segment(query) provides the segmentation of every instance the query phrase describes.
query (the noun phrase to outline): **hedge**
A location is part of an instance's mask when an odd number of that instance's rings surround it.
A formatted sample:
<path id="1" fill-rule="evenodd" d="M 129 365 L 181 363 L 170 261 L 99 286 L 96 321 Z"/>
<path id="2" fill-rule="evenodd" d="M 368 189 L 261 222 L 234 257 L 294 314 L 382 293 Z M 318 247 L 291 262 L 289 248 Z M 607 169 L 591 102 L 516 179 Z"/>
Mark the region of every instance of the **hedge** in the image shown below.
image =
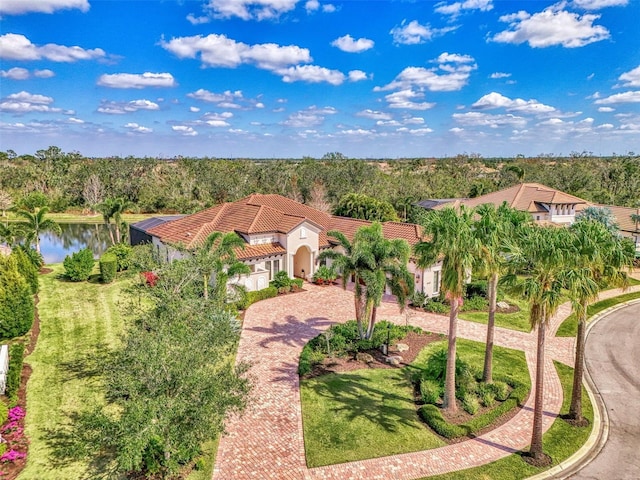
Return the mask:
<path id="1" fill-rule="evenodd" d="M 25 346 L 22 342 L 11 344 L 9 355 L 9 365 L 6 382 L 6 389 L 5 394 L 11 401 L 15 401 L 20 386 L 21 376 Z"/>
<path id="2" fill-rule="evenodd" d="M 114 254 L 106 253 L 99 259 L 99 265 L 102 283 L 111 283 L 115 279 L 117 271 L 117 267 L 118 263 L 117 258 Z"/>
<path id="3" fill-rule="evenodd" d="M 278 290 L 275 286 L 270 286 L 266 288 L 261 290 L 247 292 L 244 298 L 236 303 L 236 307 L 240 310 L 245 310 L 251 305 L 256 302 L 270 298 L 275 298 L 278 294 Z"/>
<path id="4" fill-rule="evenodd" d="M 30 286 L 32 294 L 38 293 L 39 287 L 39 271 L 22 248 L 15 248 L 10 255 L 15 258 L 18 271 L 25 279 Z"/>
<path id="5" fill-rule="evenodd" d="M 25 279 L 18 271 L 15 258 L 0 255 L 0 339 L 10 339 L 26 334 L 33 324 L 35 308 L 31 288 Z"/>

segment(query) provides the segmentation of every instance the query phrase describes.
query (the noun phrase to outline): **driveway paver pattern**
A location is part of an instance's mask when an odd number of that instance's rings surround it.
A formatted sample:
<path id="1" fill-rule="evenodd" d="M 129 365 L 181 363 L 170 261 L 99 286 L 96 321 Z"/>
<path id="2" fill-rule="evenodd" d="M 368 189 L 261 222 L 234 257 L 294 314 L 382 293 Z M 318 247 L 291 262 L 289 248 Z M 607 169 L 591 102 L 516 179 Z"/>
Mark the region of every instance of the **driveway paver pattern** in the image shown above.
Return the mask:
<path id="1" fill-rule="evenodd" d="M 315 468 L 306 467 L 297 367 L 300 353 L 306 343 L 333 324 L 343 322 L 354 317 L 353 294 L 338 287 L 321 287 L 306 283 L 304 292 L 282 296 L 252 305 L 246 312 L 236 361 L 252 363 L 249 373 L 254 386 L 249 406 L 242 416 L 233 416 L 226 424 L 226 434 L 220 440 L 213 476 L 214 480 L 340 480 L 383 479 L 408 480 L 477 466 L 497 460 L 526 447 L 530 442 L 534 396 L 533 391 L 523 408 L 510 421 L 477 438 L 435 449 Z M 574 359 L 574 338 L 554 338 L 560 323 L 571 313 L 571 306 L 567 303 L 562 305 L 549 326 L 546 344 L 544 431 L 552 425 L 562 404 L 562 389 L 553 364 L 554 359 L 572 366 Z M 392 298 L 385 298 L 378 312 L 378 318 L 401 324 L 408 323 L 436 333 L 448 333 L 448 317 L 410 310 L 400 311 Z M 531 378 L 535 376 L 536 332 L 526 333 L 496 327 L 495 345 L 524 350 Z M 458 337 L 485 342 L 486 325 L 459 320 Z M 620 295 L 619 289 L 601 293 L 600 299 Z M 639 286 L 627 291 L 640 290 Z"/>

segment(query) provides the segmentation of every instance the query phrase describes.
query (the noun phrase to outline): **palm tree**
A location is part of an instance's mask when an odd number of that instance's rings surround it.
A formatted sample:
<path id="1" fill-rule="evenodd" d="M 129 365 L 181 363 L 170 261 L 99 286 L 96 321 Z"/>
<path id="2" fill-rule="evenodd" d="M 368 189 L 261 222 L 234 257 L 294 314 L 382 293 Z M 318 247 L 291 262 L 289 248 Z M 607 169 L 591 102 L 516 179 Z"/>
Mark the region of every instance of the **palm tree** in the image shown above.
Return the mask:
<path id="1" fill-rule="evenodd" d="M 496 208 L 494 204 L 484 204 L 477 207 L 478 220 L 475 225 L 475 233 L 481 245 L 481 251 L 477 261 L 477 265 L 482 276 L 488 279 L 487 291 L 489 303 L 488 322 L 483 374 L 483 382 L 492 383 L 493 348 L 495 325 L 495 316 L 497 305 L 497 293 L 499 277 L 504 268 L 505 259 L 503 245 L 506 240 L 513 236 L 516 228 L 532 220 L 528 213 L 519 211 L 509 207 L 505 201 L 503 204 Z"/>
<path id="2" fill-rule="evenodd" d="M 571 225 L 572 239 L 571 264 L 565 275 L 566 286 L 570 293 L 573 309 L 578 320 L 578 327 L 575 350 L 575 359 L 572 398 L 569 413 L 569 418 L 579 423 L 584 423 L 582 412 L 582 385 L 584 369 L 585 336 L 588 305 L 596 299 L 604 283 L 626 287 L 628 283 L 628 277 L 621 269 L 631 266 L 634 255 L 633 245 L 612 233 L 605 226 L 595 220 L 581 220 Z"/>
<path id="3" fill-rule="evenodd" d="M 545 343 L 546 327 L 562 301 L 563 285 L 563 277 L 570 255 L 570 233 L 568 229 L 555 227 L 542 227 L 534 225 L 521 229 L 516 243 L 509 244 L 507 248 L 509 271 L 500 282 L 510 291 L 521 296 L 528 301 L 530 310 L 530 321 L 532 328 L 537 328 L 537 352 L 535 386 L 535 399 L 532 438 L 529 455 L 538 461 L 546 459 L 542 444 Z"/>
<path id="4" fill-rule="evenodd" d="M 640 210 L 638 213 L 634 213 L 630 215 L 632 221 L 634 222 L 635 226 L 635 230 L 638 231 L 640 223 Z"/>
<path id="5" fill-rule="evenodd" d="M 337 231 L 329 231 L 328 235 L 336 239 L 344 252 L 325 250 L 318 257 L 319 262 L 330 258 L 342 276 L 342 284 L 345 289 L 349 278 L 354 277 L 354 298 L 356 318 L 361 339 L 371 339 L 375 326 L 378 308 L 388 287 L 402 309 L 406 305 L 407 297 L 413 289 L 413 276 L 408 272 L 407 265 L 411 250 L 405 239 L 386 239 L 383 234 L 382 225 L 377 221 L 371 225 L 358 228 L 351 243 L 345 235 Z"/>
<path id="6" fill-rule="evenodd" d="M 23 209 L 16 210 L 16 215 L 24 219 L 16 224 L 16 225 L 19 230 L 25 237 L 28 243 L 35 242 L 36 250 L 40 254 L 40 235 L 45 232 L 49 231 L 58 234 L 62 233 L 60 227 L 54 220 L 45 217 L 50 209 L 45 206 L 40 208 L 36 208 L 34 212 Z"/>
<path id="7" fill-rule="evenodd" d="M 216 301 L 223 302 L 227 300 L 227 283 L 230 278 L 250 273 L 250 267 L 236 259 L 235 249 L 244 249 L 245 241 L 235 233 L 212 232 L 205 240 L 202 246 L 195 251 L 195 260 L 203 278 L 204 299 L 209 300 L 209 285 L 212 275 L 215 279 L 213 297 Z"/>
<path id="8" fill-rule="evenodd" d="M 120 230 L 122 223 L 122 215 L 125 211 L 133 206 L 133 204 L 127 200 L 121 197 L 116 198 L 108 198 L 103 202 L 97 205 L 97 210 L 102 213 L 104 221 L 107 226 L 111 240 L 114 245 L 122 241 Z M 115 237 L 110 225 L 111 218 L 114 220 L 115 228 Z"/>
<path id="9" fill-rule="evenodd" d="M 431 240 L 416 244 L 415 251 L 419 268 L 426 268 L 432 265 L 438 260 L 442 259 L 442 279 L 441 288 L 450 302 L 448 348 L 443 408 L 452 413 L 457 411 L 455 396 L 455 371 L 457 328 L 458 313 L 461 305 L 464 291 L 465 280 L 470 275 L 473 265 L 480 253 L 480 243 L 474 232 L 474 225 L 473 218 L 475 210 L 461 206 L 459 211 L 449 207 L 433 212 L 426 218 L 424 226 L 426 235 L 431 235 Z"/>

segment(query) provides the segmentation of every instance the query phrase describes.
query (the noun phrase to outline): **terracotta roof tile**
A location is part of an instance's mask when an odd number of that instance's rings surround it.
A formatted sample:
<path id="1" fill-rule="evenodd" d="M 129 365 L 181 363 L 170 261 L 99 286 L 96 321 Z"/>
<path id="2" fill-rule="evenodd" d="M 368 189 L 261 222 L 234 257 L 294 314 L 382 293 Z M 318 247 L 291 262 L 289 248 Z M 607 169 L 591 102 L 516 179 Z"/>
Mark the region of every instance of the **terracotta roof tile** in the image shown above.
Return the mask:
<path id="1" fill-rule="evenodd" d="M 235 249 L 236 256 L 239 260 L 243 260 L 255 258 L 261 258 L 276 255 L 281 255 L 286 253 L 286 251 L 279 243 L 268 243 L 270 244 L 252 245 L 246 245 L 244 249 Z"/>

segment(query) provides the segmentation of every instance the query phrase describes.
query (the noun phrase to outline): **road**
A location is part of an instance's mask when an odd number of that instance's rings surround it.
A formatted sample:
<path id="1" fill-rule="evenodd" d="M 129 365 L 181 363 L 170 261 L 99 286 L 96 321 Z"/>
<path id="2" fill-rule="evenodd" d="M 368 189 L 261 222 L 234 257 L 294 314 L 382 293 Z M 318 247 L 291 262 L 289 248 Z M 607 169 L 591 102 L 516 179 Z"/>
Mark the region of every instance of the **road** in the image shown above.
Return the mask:
<path id="1" fill-rule="evenodd" d="M 606 479 L 623 480 L 640 479 L 640 456 L 638 452 L 640 448 L 640 304 L 636 303 L 616 311 L 599 321 L 591 330 L 588 336 L 586 350 L 587 366 L 598 389 L 604 400 L 610 423 L 608 440 L 602 450 L 593 461 L 571 478 L 583 480 L 601 480 Z"/>

